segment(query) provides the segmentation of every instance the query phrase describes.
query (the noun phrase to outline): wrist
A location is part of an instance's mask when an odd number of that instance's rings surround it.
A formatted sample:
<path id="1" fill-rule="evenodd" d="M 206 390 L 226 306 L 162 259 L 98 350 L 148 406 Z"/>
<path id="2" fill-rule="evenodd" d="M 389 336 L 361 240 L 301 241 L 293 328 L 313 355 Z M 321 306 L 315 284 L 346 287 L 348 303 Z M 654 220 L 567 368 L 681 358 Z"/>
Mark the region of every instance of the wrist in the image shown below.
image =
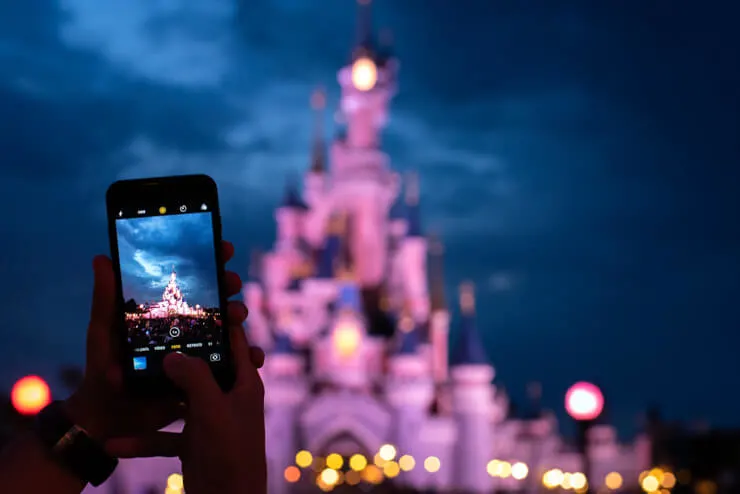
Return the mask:
<path id="1" fill-rule="evenodd" d="M 99 442 L 103 442 L 110 437 L 110 430 L 106 422 L 106 417 L 104 412 L 95 404 L 93 400 L 88 399 L 82 392 L 78 391 L 67 399 L 64 403 L 64 408 L 70 420 L 80 428 L 84 429 L 88 436 Z"/>

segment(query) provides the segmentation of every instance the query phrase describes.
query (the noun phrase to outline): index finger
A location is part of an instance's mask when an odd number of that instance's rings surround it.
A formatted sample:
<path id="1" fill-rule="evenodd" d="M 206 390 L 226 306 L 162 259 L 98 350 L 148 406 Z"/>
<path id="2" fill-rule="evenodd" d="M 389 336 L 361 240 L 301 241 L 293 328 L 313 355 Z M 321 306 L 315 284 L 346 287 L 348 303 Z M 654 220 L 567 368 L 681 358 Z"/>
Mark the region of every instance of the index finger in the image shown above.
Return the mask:
<path id="1" fill-rule="evenodd" d="M 232 243 L 228 241 L 222 240 L 221 246 L 222 250 L 222 259 L 224 263 L 228 262 L 233 256 L 235 252 L 234 247 Z"/>
<path id="2" fill-rule="evenodd" d="M 252 359 L 252 355 L 251 348 L 247 340 L 245 333 L 244 328 L 240 326 L 232 326 L 230 330 L 230 342 L 232 354 L 236 370 L 236 387 L 251 387 L 258 375 L 256 370 L 257 368 Z"/>

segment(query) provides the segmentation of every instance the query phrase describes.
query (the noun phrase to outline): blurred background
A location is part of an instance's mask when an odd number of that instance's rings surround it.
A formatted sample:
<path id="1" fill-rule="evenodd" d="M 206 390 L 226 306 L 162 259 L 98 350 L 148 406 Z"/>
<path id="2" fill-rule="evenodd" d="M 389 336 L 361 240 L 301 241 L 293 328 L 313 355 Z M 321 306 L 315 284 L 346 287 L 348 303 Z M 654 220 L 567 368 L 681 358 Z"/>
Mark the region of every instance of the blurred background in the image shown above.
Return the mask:
<path id="1" fill-rule="evenodd" d="M 64 397 L 80 378 L 92 279 L 91 256 L 108 250 L 103 192 L 114 179 L 208 172 L 220 185 L 225 237 L 238 247 L 233 268 L 259 292 L 269 267 L 248 270 L 251 250 L 270 251 L 281 228 L 275 216 L 295 186 L 309 210 L 314 205 L 302 190 L 316 157 L 317 125 L 326 150 L 324 174 L 335 173 L 335 148 L 358 148 L 355 122 L 370 117 L 339 103 L 350 99 L 389 117 L 377 145 L 391 160 L 383 172 L 398 178 L 400 191 L 387 206 L 400 228 L 391 250 L 402 252 L 412 224 L 419 224 L 418 238 L 435 237 L 418 253 L 399 255 L 402 277 L 419 277 L 429 254 L 429 293 L 442 286 L 452 368 L 457 341 L 481 348 L 486 361 L 461 362 L 496 371 L 478 385 L 490 425 L 459 408 L 453 372 L 433 381 L 434 396 L 417 418 L 436 432 L 490 429 L 491 450 L 461 461 L 449 440 L 440 452 L 392 432 L 410 405 L 394 404 L 394 356 L 404 331 L 383 335 L 382 365 L 366 378 L 383 380 L 383 392 L 366 394 L 388 414 L 388 432 L 357 439 L 356 453 L 327 436 L 328 446 L 312 451 L 306 429 L 286 441 L 271 466 L 290 488 L 346 488 L 352 454 L 360 454 L 379 469 L 356 481 L 359 487 L 467 490 L 517 490 L 564 488 L 562 476 L 584 472 L 593 488 L 609 488 L 608 473 L 620 474 L 620 489 L 737 493 L 740 466 L 739 399 L 732 391 L 740 370 L 735 303 L 740 275 L 737 189 L 740 124 L 740 42 L 734 26 L 739 9 L 733 4 L 662 1 L 611 2 L 375 0 L 363 19 L 354 0 L 147 0 L 5 0 L 0 2 L 0 190 L 7 212 L 0 217 L 0 302 L 4 320 L 0 350 L 0 389 L 6 393 L 7 412 L 0 421 L 5 438 L 29 419 L 10 403 L 11 386 L 31 374 L 29 414 L 44 400 L 44 381 L 55 399 Z M 592 421 L 612 451 L 590 461 L 583 428 L 565 410 L 566 390 L 579 381 L 597 384 L 603 407 Z M 264 378 L 278 386 L 306 385 L 305 404 L 352 385 L 333 383 L 326 392 L 310 362 L 322 360 L 291 346 L 291 357 L 306 367 L 287 378 L 282 366 Z M 433 303 L 419 310 L 419 361 L 430 365 L 414 379 L 433 375 L 434 358 L 449 347 L 433 341 Z M 475 313 L 458 308 L 458 285 L 467 280 L 474 286 Z M 419 466 L 387 475 L 407 452 Z M 161 493 L 171 471 L 157 470 L 153 489 Z M 365 304 L 358 311 L 369 319 L 367 286 L 355 279 Z M 374 64 L 358 76 L 354 64 L 362 58 Z M 326 465 L 331 452 L 344 459 L 335 469 Z M 319 87 L 325 104 L 308 103 Z M 304 423 L 296 416 L 274 428 Z M 336 72 L 345 67 L 348 79 L 339 84 Z M 278 332 L 264 342 L 272 353 Z M 361 333 L 374 341 L 370 322 Z M 276 317 L 266 308 L 265 328 Z M 434 457 L 442 466 L 420 467 Z M 121 475 L 136 478 L 137 466 Z M 398 299 L 399 319 L 407 301 Z"/>

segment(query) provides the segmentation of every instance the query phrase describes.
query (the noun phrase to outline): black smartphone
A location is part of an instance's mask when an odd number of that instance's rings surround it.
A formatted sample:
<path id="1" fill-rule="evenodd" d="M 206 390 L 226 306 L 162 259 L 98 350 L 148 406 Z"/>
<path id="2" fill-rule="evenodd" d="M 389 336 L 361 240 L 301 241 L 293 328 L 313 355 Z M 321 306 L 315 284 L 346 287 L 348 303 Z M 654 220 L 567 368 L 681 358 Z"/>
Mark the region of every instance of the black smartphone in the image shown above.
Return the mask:
<path id="1" fill-rule="evenodd" d="M 126 383 L 134 394 L 159 395 L 166 393 L 180 394 L 163 372 L 163 359 L 169 352 L 179 352 L 204 359 L 208 362 L 220 387 L 225 390 L 230 389 L 234 381 L 228 330 L 227 296 L 224 290 L 224 265 L 222 243 L 222 230 L 217 188 L 214 180 L 204 174 L 118 181 L 109 186 L 106 196 L 111 251 L 118 287 L 118 318 L 122 364 Z"/>

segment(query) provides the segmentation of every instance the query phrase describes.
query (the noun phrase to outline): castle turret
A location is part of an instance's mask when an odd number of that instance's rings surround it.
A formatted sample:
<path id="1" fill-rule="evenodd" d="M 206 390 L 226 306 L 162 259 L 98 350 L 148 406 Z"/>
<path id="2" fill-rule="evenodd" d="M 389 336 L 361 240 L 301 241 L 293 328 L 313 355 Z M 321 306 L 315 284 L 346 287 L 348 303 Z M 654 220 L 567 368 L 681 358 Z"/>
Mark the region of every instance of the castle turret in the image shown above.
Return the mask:
<path id="1" fill-rule="evenodd" d="M 422 234 L 419 206 L 419 189 L 418 178 L 415 173 L 409 173 L 405 185 L 405 207 L 407 229 L 404 237 L 400 240 L 399 251 L 399 259 L 397 265 L 401 270 L 405 297 L 410 301 L 414 318 L 418 321 L 426 321 L 429 316 L 429 300 L 427 284 L 427 240 Z"/>
<path id="2" fill-rule="evenodd" d="M 252 251 L 250 264 L 248 271 L 248 277 L 243 290 L 245 304 L 249 309 L 249 338 L 252 343 L 265 349 L 270 347 L 270 339 L 269 328 L 265 313 L 266 303 L 266 296 L 265 291 L 262 285 L 262 255 L 260 251 L 256 249 Z"/>
<path id="3" fill-rule="evenodd" d="M 397 64 L 394 59 L 378 56 L 370 27 L 369 1 L 363 1 L 359 9 L 358 39 L 349 64 L 339 71 L 338 80 L 341 86 L 340 115 L 346 126 L 346 136 L 335 141 L 332 146 L 332 181 L 334 205 L 350 215 L 354 224 L 354 230 L 350 239 L 358 284 L 364 288 L 377 288 L 383 280 L 387 263 L 388 212 L 398 193 L 398 176 L 390 170 L 388 157 L 380 148 L 379 134 L 387 119 L 387 106 L 395 91 Z"/>
<path id="4" fill-rule="evenodd" d="M 434 396 L 434 384 L 429 372 L 428 362 L 419 351 L 419 340 L 421 329 L 408 310 L 404 310 L 398 322 L 396 350 L 390 359 L 386 390 L 388 401 L 394 410 L 395 443 L 400 455 L 408 454 L 417 458 L 423 457 L 422 437 L 421 430 Z M 417 488 L 422 487 L 425 475 L 423 469 L 418 468 L 404 473 L 398 478 L 400 483 Z"/>
<path id="5" fill-rule="evenodd" d="M 448 380 L 448 358 L 449 326 L 450 318 L 445 296 L 444 275 L 444 248 L 441 242 L 437 237 L 432 235 L 429 239 L 429 265 L 430 301 L 429 336 L 431 340 L 433 373 L 435 381 L 439 386 Z"/>
<path id="6" fill-rule="evenodd" d="M 301 223 L 304 214 L 308 208 L 302 199 L 293 181 L 289 180 L 286 184 L 284 196 L 281 206 L 276 210 L 277 232 L 277 251 L 289 251 L 294 249 L 301 234 Z"/>
<path id="7" fill-rule="evenodd" d="M 459 338 L 451 355 L 451 365 L 453 414 L 456 422 L 458 434 L 455 455 L 455 471 L 454 478 L 458 479 L 462 491 L 472 493 L 489 493 L 492 489 L 492 482 L 487 472 L 486 467 L 491 455 L 493 436 L 492 416 L 494 371 L 486 355 L 476 327 L 474 289 L 471 283 L 463 283 L 460 288 L 461 324 Z"/>
<path id="8" fill-rule="evenodd" d="M 266 438 L 268 465 L 269 493 L 274 494 L 287 494 L 291 489 L 282 480 L 284 469 L 293 463 L 295 453 L 298 448 L 299 439 L 295 425 L 298 419 L 300 406 L 304 401 L 308 393 L 308 386 L 304 373 L 305 362 L 302 356 L 296 352 L 286 328 L 290 323 L 289 314 L 285 311 L 277 316 L 274 345 L 266 360 L 262 375 L 265 385 L 266 430 L 268 434 Z"/>
<path id="9" fill-rule="evenodd" d="M 310 163 L 310 167 L 305 176 L 305 184 L 304 197 L 309 206 L 317 205 L 325 197 L 326 187 L 327 162 L 323 120 L 325 118 L 324 111 L 326 104 L 326 97 L 323 89 L 319 88 L 312 94 L 311 101 L 311 105 L 315 114 L 314 133 Z"/>

